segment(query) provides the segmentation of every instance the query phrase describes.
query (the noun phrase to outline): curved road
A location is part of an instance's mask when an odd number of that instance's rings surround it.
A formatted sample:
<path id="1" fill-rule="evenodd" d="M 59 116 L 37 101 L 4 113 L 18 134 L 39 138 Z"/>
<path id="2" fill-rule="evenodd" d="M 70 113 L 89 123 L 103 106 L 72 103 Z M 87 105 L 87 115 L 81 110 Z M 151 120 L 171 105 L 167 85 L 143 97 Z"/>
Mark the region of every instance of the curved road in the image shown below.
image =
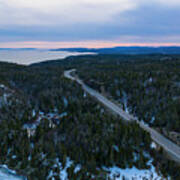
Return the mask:
<path id="1" fill-rule="evenodd" d="M 169 140 L 158 132 L 151 128 L 146 124 L 143 123 L 139 121 L 134 117 L 126 112 L 118 106 L 99 93 L 85 84 L 84 83 L 83 81 L 77 78 L 72 76 L 71 73 L 76 71 L 76 69 L 72 69 L 64 72 L 64 76 L 67 78 L 77 82 L 77 83 L 81 85 L 84 90 L 92 96 L 94 97 L 108 108 L 117 114 L 125 120 L 129 122 L 131 121 L 135 121 L 139 124 L 141 128 L 150 133 L 152 139 L 159 145 L 168 153 L 172 160 L 173 160 L 180 164 L 180 147 L 174 143 Z"/>

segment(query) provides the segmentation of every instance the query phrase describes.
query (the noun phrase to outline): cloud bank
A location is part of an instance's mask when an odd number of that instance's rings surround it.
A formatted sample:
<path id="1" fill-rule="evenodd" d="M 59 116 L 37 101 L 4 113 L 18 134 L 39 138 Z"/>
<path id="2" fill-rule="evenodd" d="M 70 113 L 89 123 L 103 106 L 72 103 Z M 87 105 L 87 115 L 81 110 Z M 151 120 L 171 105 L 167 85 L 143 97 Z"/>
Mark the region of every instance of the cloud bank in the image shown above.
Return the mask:
<path id="1" fill-rule="evenodd" d="M 97 40 L 102 41 L 118 41 L 129 42 L 129 37 L 132 37 L 132 42 L 136 41 L 140 43 L 144 39 L 151 41 L 156 40 L 158 42 L 167 41 L 173 43 L 180 43 L 179 39 L 180 35 L 180 23 L 178 17 L 180 17 L 180 0 L 153 0 L 149 1 L 145 0 L 72 0 L 0 0 L 0 42 L 33 41 L 91 41 Z"/>

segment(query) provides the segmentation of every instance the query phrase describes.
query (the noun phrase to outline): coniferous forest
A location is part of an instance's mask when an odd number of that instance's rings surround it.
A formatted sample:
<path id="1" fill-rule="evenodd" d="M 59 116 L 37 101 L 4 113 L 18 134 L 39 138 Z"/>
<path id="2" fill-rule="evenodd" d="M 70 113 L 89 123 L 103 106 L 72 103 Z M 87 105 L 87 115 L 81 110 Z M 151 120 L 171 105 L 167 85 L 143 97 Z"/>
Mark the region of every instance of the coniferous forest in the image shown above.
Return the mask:
<path id="1" fill-rule="evenodd" d="M 63 60 L 52 61 L 26 66 L 8 63 L 0 62 L 0 164 L 4 164 L 29 180 L 64 179 L 77 179 L 81 180 L 98 179 L 113 179 L 110 175 L 109 168 L 115 166 L 122 169 L 132 168 L 134 167 L 140 170 L 155 168 L 156 173 L 164 179 L 168 178 L 177 180 L 180 179 L 180 166 L 168 158 L 167 154 L 163 151 L 161 147 L 153 148 L 151 139 L 149 134 L 140 128 L 138 124 L 134 123 L 125 123 L 121 118 L 116 116 L 84 91 L 81 86 L 74 82 L 65 78 L 63 74 L 65 70 L 74 68 L 77 69 L 77 74 L 84 82 L 124 108 L 124 109 L 160 132 L 165 136 L 177 144 L 180 144 L 180 55 L 94 55 L 92 56 L 85 56 L 69 57 Z M 121 177 L 119 173 L 114 179 Z M 152 173 L 151 178 L 154 178 Z"/>

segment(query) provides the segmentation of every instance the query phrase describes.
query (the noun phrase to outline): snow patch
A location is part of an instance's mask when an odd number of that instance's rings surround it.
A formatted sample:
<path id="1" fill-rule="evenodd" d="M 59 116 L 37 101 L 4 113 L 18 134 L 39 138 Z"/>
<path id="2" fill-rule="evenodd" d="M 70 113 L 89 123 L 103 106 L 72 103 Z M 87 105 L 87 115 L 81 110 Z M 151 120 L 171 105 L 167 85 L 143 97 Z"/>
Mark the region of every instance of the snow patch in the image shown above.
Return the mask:
<path id="1" fill-rule="evenodd" d="M 156 143 L 154 142 L 151 143 L 151 148 L 154 149 L 158 148 L 157 147 Z"/>
<path id="2" fill-rule="evenodd" d="M 153 124 L 155 120 L 155 119 L 154 115 L 151 119 L 150 123 L 152 123 Z"/>
<path id="3" fill-rule="evenodd" d="M 111 168 L 103 167 L 103 169 L 110 173 L 109 174 L 108 177 L 111 179 L 119 180 L 123 180 L 124 177 L 127 180 L 135 179 L 138 180 L 150 179 L 153 180 L 158 180 L 165 179 L 160 175 L 158 175 L 156 171 L 154 166 L 152 164 L 153 159 L 152 161 L 152 159 L 146 164 L 150 166 L 150 169 L 146 169 L 142 170 L 138 169 L 135 167 L 134 166 L 131 168 L 122 169 L 116 166 L 110 167 Z M 168 179 L 170 179 L 169 177 Z"/>
<path id="4" fill-rule="evenodd" d="M 86 98 L 87 97 L 87 93 L 84 91 L 83 97 Z"/>
<path id="5" fill-rule="evenodd" d="M 118 146 L 114 145 L 113 146 L 114 150 L 117 152 L 119 152 L 119 150 Z"/>
<path id="6" fill-rule="evenodd" d="M 75 174 L 79 172 L 81 169 L 81 165 L 78 164 L 75 168 L 74 171 Z"/>
<path id="7" fill-rule="evenodd" d="M 4 89 L 5 87 L 5 85 L 1 84 L 0 83 L 0 88 Z"/>
<path id="8" fill-rule="evenodd" d="M 66 97 L 63 97 L 63 100 L 65 108 L 69 107 L 68 106 L 68 101 Z"/>
<path id="9" fill-rule="evenodd" d="M 15 171 L 11 170 L 5 165 L 0 165 L 0 180 L 27 180 L 27 178 L 22 176 L 18 176 Z"/>
<path id="10" fill-rule="evenodd" d="M 123 98 L 122 98 L 125 112 L 128 113 L 129 113 L 128 106 L 128 97 L 126 93 L 126 92 L 123 91 L 122 94 L 123 94 Z"/>
<path id="11" fill-rule="evenodd" d="M 67 169 L 72 165 L 73 161 L 72 162 L 68 156 L 66 159 L 66 164 L 63 170 L 63 168 L 60 169 L 60 179 L 63 180 L 67 180 L 68 178 L 68 176 Z M 61 167 L 62 167 L 62 166 L 61 165 Z"/>

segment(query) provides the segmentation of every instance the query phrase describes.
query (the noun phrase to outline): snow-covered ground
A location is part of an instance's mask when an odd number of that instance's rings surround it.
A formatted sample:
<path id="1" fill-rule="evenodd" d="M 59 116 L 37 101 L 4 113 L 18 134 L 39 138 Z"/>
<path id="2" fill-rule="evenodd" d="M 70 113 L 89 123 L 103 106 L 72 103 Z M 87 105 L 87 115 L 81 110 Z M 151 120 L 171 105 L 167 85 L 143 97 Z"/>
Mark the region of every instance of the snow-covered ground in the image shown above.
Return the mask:
<path id="1" fill-rule="evenodd" d="M 71 168 L 71 166 L 73 163 L 74 162 L 69 159 L 71 158 L 67 158 L 66 160 L 66 164 L 64 168 L 62 168 L 61 162 L 60 165 L 60 179 L 63 180 L 67 180 L 68 179 L 68 175 L 67 170 L 70 166 Z"/>
<path id="2" fill-rule="evenodd" d="M 135 167 L 130 168 L 122 169 L 116 166 L 110 167 L 103 167 L 102 169 L 106 171 L 108 174 L 108 178 L 112 179 L 113 180 L 156 180 L 165 180 L 165 178 L 157 173 L 154 166 L 152 164 L 153 159 L 150 159 L 147 164 L 148 165 L 150 166 L 150 169 L 148 169 L 140 170 Z M 56 158 L 55 160 L 55 164 L 53 167 L 55 170 L 58 166 L 60 173 L 58 174 L 52 169 L 49 173 L 47 180 L 55 180 L 55 178 L 54 176 L 58 177 L 62 180 L 68 180 L 68 174 L 67 169 L 72 166 L 74 162 L 68 157 L 67 156 L 66 161 L 64 168 L 63 168 L 62 164 L 59 160 L 59 158 Z M 20 176 L 16 175 L 16 172 L 8 169 L 9 168 L 5 165 L 1 166 L 0 167 L 0 180 L 27 180 L 27 178 Z M 79 172 L 81 169 L 82 168 L 80 164 L 78 164 L 75 166 L 74 173 L 75 173 Z M 167 180 L 170 180 L 170 178 L 167 178 Z M 147 156 L 149 156 L 148 153 Z"/>
<path id="3" fill-rule="evenodd" d="M 54 166 L 55 169 L 57 167 L 57 163 L 60 171 L 59 175 L 58 175 L 61 180 L 68 180 L 68 174 L 67 170 L 73 163 L 72 159 L 71 161 L 69 157 L 66 158 L 66 163 L 64 169 L 62 165 L 62 164 L 59 160 L 59 158 L 56 159 L 56 164 Z M 49 173 L 49 177 L 48 175 L 47 180 L 55 180 L 54 175 L 56 175 L 56 171 L 55 173 L 52 169 Z"/>
<path id="4" fill-rule="evenodd" d="M 165 178 L 160 174 L 157 173 L 155 168 L 152 163 L 153 161 L 152 157 L 148 162 L 147 164 L 151 168 L 147 169 L 143 169 L 143 170 L 138 169 L 135 167 L 130 168 L 122 169 L 116 166 L 110 167 L 102 167 L 103 171 L 104 170 L 108 173 L 108 177 L 107 178 L 114 180 L 155 180 L 170 180 L 170 178 Z M 54 167 L 55 169 L 58 165 L 60 172 L 60 174 L 58 175 L 61 180 L 68 180 L 68 174 L 67 169 L 72 166 L 74 162 L 68 157 L 66 159 L 65 167 L 63 168 L 62 164 L 59 160 L 58 157 L 55 161 L 56 163 Z M 52 176 L 56 174 L 57 173 L 52 170 L 51 170 L 47 179 L 50 180 L 54 180 L 56 179 Z M 74 172 L 75 173 L 79 172 L 81 170 L 82 166 L 79 164 L 78 163 L 75 167 Z M 146 153 L 144 153 L 145 156 L 150 157 L 150 155 Z"/>
<path id="5" fill-rule="evenodd" d="M 5 165 L 0 165 L 0 180 L 27 180 L 27 178 L 20 176 L 17 175 L 15 171 L 8 169 L 9 168 Z"/>
<path id="6" fill-rule="evenodd" d="M 126 180 L 160 180 L 164 179 L 165 180 L 165 178 L 158 174 L 157 173 L 154 166 L 152 164 L 152 160 L 153 159 L 149 160 L 148 164 L 150 167 L 150 169 L 140 170 L 135 167 L 130 168 L 122 169 L 116 166 L 108 168 L 106 167 L 104 167 L 102 168 L 108 172 L 109 172 L 109 178 L 115 180 L 123 180 L 124 177 L 125 179 Z M 170 178 L 167 178 L 167 180 L 170 180 Z"/>

